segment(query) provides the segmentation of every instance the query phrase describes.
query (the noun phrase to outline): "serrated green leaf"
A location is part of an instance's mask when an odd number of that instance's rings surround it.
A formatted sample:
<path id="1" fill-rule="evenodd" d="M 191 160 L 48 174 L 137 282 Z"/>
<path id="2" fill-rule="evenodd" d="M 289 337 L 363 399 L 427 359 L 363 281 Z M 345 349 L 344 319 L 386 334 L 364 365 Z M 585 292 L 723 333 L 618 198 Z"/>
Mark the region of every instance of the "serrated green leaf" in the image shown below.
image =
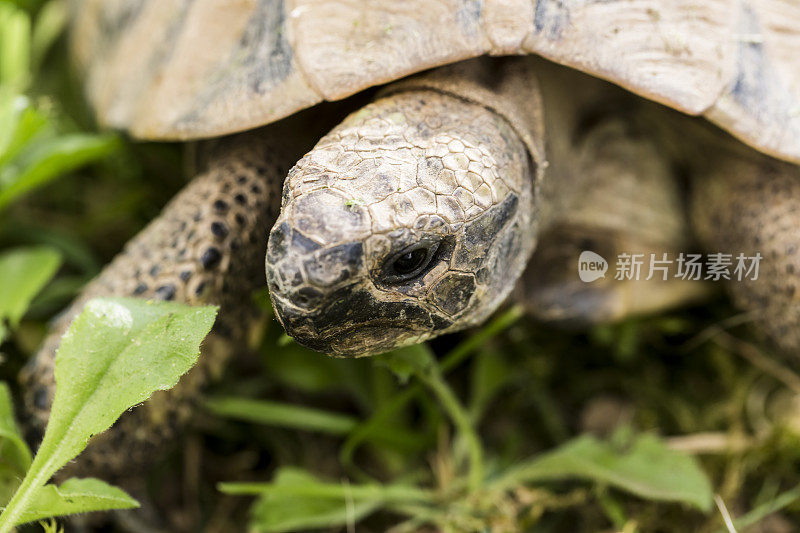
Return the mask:
<path id="1" fill-rule="evenodd" d="M 32 496 L 55 472 L 84 449 L 91 437 L 104 431 L 127 409 L 146 400 L 154 391 L 170 389 L 197 361 L 200 343 L 212 327 L 217 311 L 217 307 L 192 307 L 175 303 L 156 303 L 129 298 L 100 298 L 89 301 L 64 335 L 55 360 L 56 392 L 44 438 L 28 473 L 16 494 L 0 517 L 0 531 L 5 532 L 19 522 Z"/>
<path id="2" fill-rule="evenodd" d="M 139 503 L 120 488 L 112 486 L 101 480 L 93 478 L 73 478 L 65 481 L 59 487 L 51 483 L 36 490 L 29 505 L 21 517 L 18 523 L 27 523 L 48 518 L 88 512 L 118 509 L 129 509 L 139 507 Z"/>
<path id="3" fill-rule="evenodd" d="M 113 135 L 69 134 L 31 143 L 16 158 L 0 170 L 0 210 L 19 196 L 50 181 L 62 174 L 112 153 L 119 145 L 119 140 Z"/>
<path id="4" fill-rule="evenodd" d="M 55 368 L 56 392 L 47 429 L 38 454 L 51 455 L 62 465 L 75 456 L 84 448 L 90 437 L 105 430 L 127 409 L 144 401 L 156 390 L 166 390 L 174 386 L 180 377 L 197 362 L 200 343 L 210 330 L 217 312 L 216 307 L 192 307 L 175 303 L 156 303 L 130 298 L 101 298 L 90 301 L 65 334 L 56 357 Z"/>
<path id="5" fill-rule="evenodd" d="M 19 248 L 0 254 L 0 344 L 5 338 L 9 329 L 15 327 L 26 311 L 32 299 L 52 277 L 59 268 L 61 261 L 60 255 L 54 249 L 42 247 L 31 247 L 29 248 Z"/>
<path id="6" fill-rule="evenodd" d="M 495 483 L 500 486 L 506 487 L 533 482 L 577 478 L 609 485 L 648 499 L 687 503 L 705 511 L 711 508 L 713 496 L 710 482 L 693 457 L 671 450 L 657 437 L 645 434 L 635 438 L 625 450 L 617 449 L 609 443 L 602 442 L 590 436 L 583 436 L 573 440 L 550 452 L 545 453 L 512 468 Z"/>

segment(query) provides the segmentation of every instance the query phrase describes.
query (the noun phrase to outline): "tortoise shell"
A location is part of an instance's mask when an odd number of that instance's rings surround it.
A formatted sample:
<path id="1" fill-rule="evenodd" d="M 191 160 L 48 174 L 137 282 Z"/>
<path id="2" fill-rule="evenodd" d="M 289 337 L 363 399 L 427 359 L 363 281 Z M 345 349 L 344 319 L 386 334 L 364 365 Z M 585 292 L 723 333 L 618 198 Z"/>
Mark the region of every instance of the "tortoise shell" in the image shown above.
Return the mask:
<path id="1" fill-rule="evenodd" d="M 800 162 L 800 5 L 792 0 L 418 0 L 73 0 L 73 50 L 85 76 L 88 97 L 103 125 L 126 130 L 138 138 L 184 140 L 222 135 L 261 126 L 324 100 L 338 100 L 373 85 L 382 84 L 425 69 L 481 55 L 535 54 L 613 82 L 637 94 L 692 115 L 702 115 L 751 146 L 779 158 Z"/>

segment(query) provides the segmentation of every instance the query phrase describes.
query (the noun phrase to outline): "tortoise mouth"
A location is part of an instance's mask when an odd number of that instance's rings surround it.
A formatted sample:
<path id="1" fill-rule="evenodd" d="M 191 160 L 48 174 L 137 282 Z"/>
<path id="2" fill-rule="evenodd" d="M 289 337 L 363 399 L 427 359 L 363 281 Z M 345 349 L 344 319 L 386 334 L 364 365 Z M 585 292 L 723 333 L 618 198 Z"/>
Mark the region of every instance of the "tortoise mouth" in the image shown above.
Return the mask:
<path id="1" fill-rule="evenodd" d="M 324 344 L 326 348 L 325 352 L 335 356 L 344 357 L 359 357 L 379 354 L 393 350 L 410 339 L 418 338 L 421 333 L 397 323 L 386 322 L 379 324 L 363 324 L 332 332 L 318 338 L 317 342 Z"/>
<path id="2" fill-rule="evenodd" d="M 426 310 L 417 305 L 398 302 L 383 302 L 372 299 L 366 300 L 360 296 L 360 291 L 355 291 L 350 298 L 339 298 L 315 310 L 306 310 L 293 305 L 291 301 L 273 294 L 272 301 L 276 316 L 288 335 L 301 345 L 313 350 L 340 357 L 358 357 L 383 353 L 411 342 L 424 340 L 435 332 L 437 324 Z"/>
<path id="3" fill-rule="evenodd" d="M 381 319 L 368 323 L 330 325 L 321 330 L 309 325 L 314 320 L 311 316 L 302 317 L 281 312 L 276 305 L 276 314 L 287 334 L 299 344 L 307 348 L 330 355 L 340 357 L 359 357 L 373 355 L 389 351 L 397 347 L 402 340 L 419 337 L 420 332 L 399 321 Z"/>

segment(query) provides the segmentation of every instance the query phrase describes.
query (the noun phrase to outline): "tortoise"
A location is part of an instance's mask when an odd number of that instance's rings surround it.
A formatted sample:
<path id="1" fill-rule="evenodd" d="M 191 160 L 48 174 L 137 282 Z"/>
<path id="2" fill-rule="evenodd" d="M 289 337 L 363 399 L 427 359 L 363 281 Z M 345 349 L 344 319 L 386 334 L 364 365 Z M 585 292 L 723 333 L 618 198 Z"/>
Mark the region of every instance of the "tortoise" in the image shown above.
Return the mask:
<path id="1" fill-rule="evenodd" d="M 72 3 L 72 49 L 99 123 L 141 139 L 196 141 L 196 176 L 87 288 L 54 325 L 53 332 L 23 375 L 27 407 L 35 424 L 44 424 L 54 388 L 53 359 L 61 332 L 87 299 L 104 294 L 221 305 L 220 318 L 197 366 L 173 390 L 157 394 L 93 442 L 86 454 L 68 468 L 121 477 L 148 462 L 188 417 L 198 388 L 218 374 L 252 320 L 251 292 L 268 285 L 276 317 L 299 343 L 332 355 L 361 357 L 481 323 L 514 292 L 534 313 L 554 320 L 598 322 L 699 298 L 708 290 L 703 282 L 578 282 L 576 252 L 591 249 L 606 257 L 619 251 L 678 252 L 693 246 L 677 169 L 691 181 L 691 224 L 708 250 L 758 252 L 765 257 L 758 282 L 730 284 L 738 306 L 762 312 L 765 333 L 787 351 L 800 347 L 795 310 L 800 263 L 796 231 L 800 202 L 800 60 L 795 53 L 800 35 L 800 8 L 791 3 L 760 0 L 677 0 L 673 2 L 604 0 L 410 0 L 406 1 L 280 0 L 169 2 L 150 0 L 77 0 Z M 319 140 L 330 121 L 330 111 L 298 111 L 390 82 L 371 103 L 353 113 Z M 678 113 L 704 117 L 742 142 Z"/>

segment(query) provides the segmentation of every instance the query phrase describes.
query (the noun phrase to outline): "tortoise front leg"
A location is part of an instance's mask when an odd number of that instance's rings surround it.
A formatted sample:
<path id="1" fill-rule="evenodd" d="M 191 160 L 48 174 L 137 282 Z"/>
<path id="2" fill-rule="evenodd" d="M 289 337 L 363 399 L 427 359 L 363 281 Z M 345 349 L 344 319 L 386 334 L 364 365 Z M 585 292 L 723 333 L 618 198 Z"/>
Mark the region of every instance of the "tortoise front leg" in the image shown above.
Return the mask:
<path id="1" fill-rule="evenodd" d="M 162 454 L 157 453 L 188 419 L 193 402 L 204 383 L 220 372 L 236 343 L 247 337 L 245 330 L 258 317 L 252 302 L 252 291 L 265 286 L 264 261 L 268 231 L 279 211 L 281 186 L 286 172 L 305 146 L 283 147 L 279 140 L 262 133 L 241 135 L 202 144 L 199 148 L 207 162 L 203 171 L 164 208 L 162 214 L 137 235 L 57 320 L 43 346 L 23 372 L 22 382 L 30 425 L 39 430 L 44 429 L 55 388 L 53 371 L 56 348 L 69 323 L 89 299 L 101 296 L 131 296 L 156 300 L 171 300 L 192 304 L 217 304 L 221 309 L 213 333 L 205 343 L 198 363 L 172 390 L 155 393 L 149 401 L 124 415 L 112 429 L 95 438 L 84 453 L 67 467 L 69 474 L 101 474 L 106 478 L 117 478 L 136 471 Z"/>
<path id="2" fill-rule="evenodd" d="M 573 196 L 567 208 L 559 212 L 551 225 L 543 231 L 531 260 L 514 294 L 532 315 L 539 319 L 571 326 L 581 326 L 618 321 L 633 316 L 657 312 L 703 299 L 711 292 L 712 284 L 677 276 L 676 257 L 695 251 L 680 183 L 676 178 L 671 157 L 648 128 L 649 117 L 618 113 L 607 117 L 581 134 L 581 139 L 572 146 L 568 156 L 572 164 L 560 164 L 566 171 L 581 174 L 584 184 Z M 625 256 L 638 258 L 642 265 L 625 273 L 616 269 Z M 586 263 L 582 278 L 579 268 L 580 261 Z M 605 260 L 607 271 L 601 273 L 601 260 Z M 588 262 L 593 262 L 594 271 L 588 269 Z"/>

